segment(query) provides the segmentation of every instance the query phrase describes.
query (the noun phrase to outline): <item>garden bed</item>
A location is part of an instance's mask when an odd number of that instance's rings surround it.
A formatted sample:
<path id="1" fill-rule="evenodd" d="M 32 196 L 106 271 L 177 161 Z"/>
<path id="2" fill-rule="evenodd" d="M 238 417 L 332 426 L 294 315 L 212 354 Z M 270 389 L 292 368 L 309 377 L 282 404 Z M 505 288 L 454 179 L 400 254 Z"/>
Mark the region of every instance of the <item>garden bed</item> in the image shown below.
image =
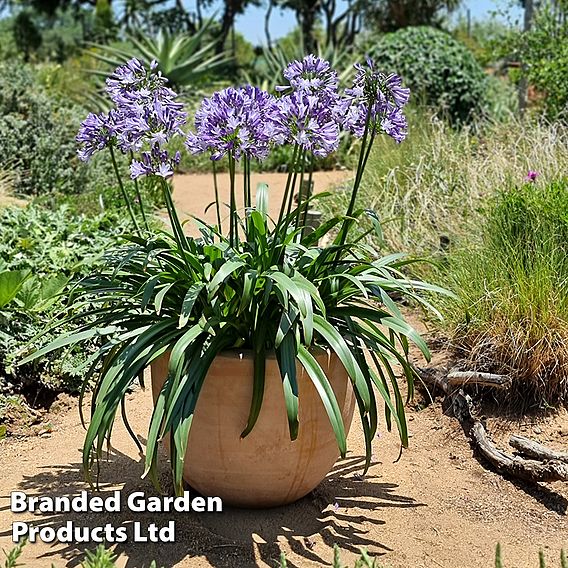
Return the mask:
<path id="1" fill-rule="evenodd" d="M 234 568 L 276 565 L 281 551 L 286 551 L 289 566 L 314 567 L 331 562 L 334 542 L 341 548 L 344 563 L 352 565 L 359 547 L 365 547 L 388 568 L 408 567 L 463 566 L 478 568 L 492 567 L 496 543 L 500 541 L 506 566 L 533 566 L 541 547 L 553 567 L 562 546 L 566 547 L 566 514 L 568 507 L 568 486 L 558 482 L 543 486 L 511 482 L 486 468 L 476 460 L 456 419 L 445 416 L 438 402 L 424 408 L 414 404 L 409 410 L 410 447 L 397 463 L 399 448 L 397 435 L 380 429 L 380 439 L 376 440 L 374 464 L 364 480 L 360 476 L 364 453 L 364 438 L 358 426 L 350 433 L 348 459 L 339 463 L 317 491 L 291 506 L 267 511 L 226 510 L 222 515 L 176 515 L 176 543 L 158 549 L 150 544 L 135 543 L 117 544 L 116 552 L 122 555 L 119 566 L 144 567 L 151 556 L 162 566 Z M 85 486 L 79 464 L 83 433 L 75 407 L 67 412 L 45 417 L 53 424 L 53 432 L 20 440 L 11 439 L 0 443 L 5 474 L 0 481 L 0 495 L 6 495 L 13 490 L 23 490 L 31 494 L 78 494 Z M 119 487 L 127 494 L 137 490 L 155 494 L 150 481 L 140 479 L 143 467 L 135 447 L 121 423 L 115 427 L 110 463 L 103 467 L 101 480 L 103 495 Z M 505 446 L 509 433 L 521 433 L 560 449 L 568 439 L 568 413 L 563 411 L 545 418 L 508 419 L 502 416 L 489 416 L 486 423 L 496 442 Z M 53 562 L 60 567 L 81 551 L 69 545 L 28 544 L 21 559 L 38 568 Z M 138 390 L 128 397 L 132 427 L 140 435 L 145 433 L 151 410 L 151 393 Z M 56 527 L 69 520 L 91 526 L 132 522 L 125 514 L 60 515 L 41 518 Z M 0 525 L 7 528 L 16 517 L 1 507 Z M 439 350 L 434 356 L 434 365 L 448 365 L 448 353 Z M 1 547 L 10 548 L 9 535 L 5 529 L 0 535 Z M 167 489 L 169 475 L 164 464 L 160 475 Z M 142 523 L 153 520 L 150 513 L 136 517 Z"/>

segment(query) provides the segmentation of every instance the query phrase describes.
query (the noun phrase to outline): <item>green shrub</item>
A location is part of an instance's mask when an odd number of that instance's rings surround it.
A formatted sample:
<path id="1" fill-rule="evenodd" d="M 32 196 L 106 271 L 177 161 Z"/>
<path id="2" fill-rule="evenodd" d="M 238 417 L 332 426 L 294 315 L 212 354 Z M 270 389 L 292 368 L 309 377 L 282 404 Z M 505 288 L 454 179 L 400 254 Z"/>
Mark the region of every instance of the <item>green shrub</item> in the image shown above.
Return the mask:
<path id="1" fill-rule="evenodd" d="M 99 160 L 88 166 L 78 161 L 74 138 L 85 113 L 84 109 L 57 96 L 50 96 L 38 83 L 35 71 L 29 66 L 0 64 L 0 169 L 13 169 L 18 174 L 14 189 L 19 194 L 36 195 L 59 191 L 65 193 L 77 193 L 96 186 L 113 184 L 112 172 L 104 160 Z"/>
<path id="2" fill-rule="evenodd" d="M 529 82 L 545 95 L 543 102 L 545 112 L 551 118 L 562 117 L 568 119 L 568 43 L 568 6 L 565 10 L 563 18 L 554 13 L 549 6 L 545 3 L 543 7 L 538 11 L 531 30 L 522 34 L 518 38 L 518 49 L 521 59 L 526 66 Z"/>
<path id="3" fill-rule="evenodd" d="M 87 217 L 70 214 L 68 209 L 63 207 L 53 211 L 34 205 L 25 208 L 11 207 L 0 212 L 0 301 L 3 289 L 7 294 L 7 281 L 2 288 L 1 274 L 9 271 L 13 274 L 27 275 L 14 298 L 0 308 L 0 393 L 11 394 L 25 391 L 34 394 L 41 389 L 74 391 L 78 386 L 87 354 L 78 351 L 59 353 L 22 367 L 14 367 L 18 351 L 45 327 L 46 323 L 62 308 L 58 298 L 48 302 L 49 295 L 58 293 L 57 284 L 62 285 L 71 277 L 85 275 L 105 250 L 117 243 L 117 235 L 128 230 L 129 224 L 116 213 Z"/>
<path id="4" fill-rule="evenodd" d="M 482 222 L 482 238 L 479 244 L 462 249 L 449 256 L 448 264 L 441 277 L 446 285 L 459 294 L 459 299 L 447 301 L 446 314 L 456 343 L 471 352 L 471 359 L 476 368 L 508 373 L 513 379 L 513 389 L 507 398 L 526 404 L 534 402 L 554 406 L 568 399 L 568 179 L 547 184 L 529 183 L 500 191 L 491 202 Z"/>
<path id="5" fill-rule="evenodd" d="M 406 86 L 410 87 L 414 100 L 419 100 L 444 112 L 453 121 L 465 122 L 471 119 L 483 109 L 486 96 L 486 76 L 470 51 L 448 33 L 428 27 L 408 27 L 381 37 L 374 45 L 373 52 L 379 68 L 398 73 L 402 76 Z"/>

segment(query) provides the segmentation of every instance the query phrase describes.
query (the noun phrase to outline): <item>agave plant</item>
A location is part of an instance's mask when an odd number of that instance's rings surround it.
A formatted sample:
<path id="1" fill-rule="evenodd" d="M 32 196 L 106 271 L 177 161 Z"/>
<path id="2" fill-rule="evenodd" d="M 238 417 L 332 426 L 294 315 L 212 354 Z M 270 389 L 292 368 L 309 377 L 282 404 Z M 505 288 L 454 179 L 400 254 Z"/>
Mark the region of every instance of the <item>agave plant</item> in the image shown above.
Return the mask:
<path id="1" fill-rule="evenodd" d="M 260 85 L 264 90 L 272 92 L 281 84 L 281 73 L 291 60 L 302 60 L 305 53 L 302 39 L 292 48 L 286 48 L 278 44 L 270 47 L 262 45 L 262 51 L 253 71 L 243 71 L 243 78 L 247 83 Z M 353 70 L 347 63 L 351 55 L 345 47 L 340 47 L 329 45 L 318 45 L 317 56 L 329 62 L 333 68 L 344 68 L 339 77 L 342 83 L 347 83 L 352 76 Z"/>
<path id="2" fill-rule="evenodd" d="M 229 61 L 225 54 L 215 54 L 216 41 L 207 41 L 207 36 L 210 31 L 211 21 L 207 21 L 194 35 L 185 32 L 173 34 L 163 30 L 155 37 L 144 34 L 140 32 L 128 34 L 126 40 L 132 47 L 120 48 L 102 44 L 91 44 L 92 48 L 89 52 L 94 58 L 108 65 L 108 69 L 95 69 L 91 71 L 96 76 L 106 78 L 109 74 L 109 69 L 113 69 L 134 58 L 147 62 L 156 61 L 158 68 L 174 87 L 180 88 L 199 85 L 207 80 L 211 80 L 212 75 Z"/>
<path id="3" fill-rule="evenodd" d="M 333 429 L 341 455 L 346 454 L 346 434 L 336 396 L 312 349 L 320 346 L 336 354 L 350 377 L 364 431 L 368 469 L 378 418 L 378 396 L 385 403 L 388 428 L 394 421 L 404 446 L 408 443 L 403 400 L 397 381 L 397 369 L 401 369 L 412 397 L 413 371 L 408 359 L 410 341 L 428 358 L 428 348 L 391 299 L 391 293 L 401 294 L 435 311 L 419 292 L 443 290 L 405 277 L 402 270 L 409 261 L 402 255 L 378 256 L 353 229 L 359 218 L 369 214 L 377 231 L 381 224 L 372 212 L 356 209 L 356 197 L 374 137 L 384 132 L 399 141 L 404 138 L 406 125 L 401 111 L 409 96 L 399 77 L 380 74 L 371 62 L 358 66 L 354 86 L 339 94 L 337 74 L 327 62 L 312 55 L 288 65 L 283 75 L 290 83 L 278 98 L 251 86 L 225 89 L 204 101 L 195 118 L 196 132 L 187 135 L 187 146 L 192 153 L 209 152 L 214 160 L 228 155 L 231 184 L 229 218 L 223 222 L 220 202 L 217 196 L 217 226 L 200 223 L 202 238 L 187 238 L 176 212 L 167 181 L 179 156 L 169 156 L 160 144 L 178 134 L 186 116 L 156 69 L 146 70 L 138 61 L 131 61 L 107 80 L 107 89 L 116 108 L 107 115 L 89 116 L 79 133 L 80 157 L 88 160 L 93 153 L 109 146 L 114 161 L 114 150 L 141 152 L 130 166 L 133 179 L 146 174 L 160 179 L 172 229 L 155 233 L 139 228 L 123 247 L 108 253 L 100 271 L 74 285 L 64 319 L 54 326 L 77 322 L 76 328 L 28 357 L 23 362 L 61 347 L 98 337 L 101 348 L 91 357 L 83 388 L 95 381 L 92 411 L 84 446 L 83 463 L 86 475 L 109 439 L 115 416 L 131 384 L 142 379 L 144 369 L 159 357 L 170 353 L 168 377 L 158 396 L 148 433 L 146 452 L 146 473 L 155 476 L 158 441 L 169 435 L 175 488 L 181 493 L 183 463 L 194 411 L 211 362 L 225 349 L 251 349 L 254 360 L 253 391 L 247 423 L 242 425 L 244 438 L 253 430 L 262 406 L 267 353 L 275 352 L 279 364 L 291 439 L 298 437 L 298 361 L 318 391 Z M 361 138 L 361 153 L 347 214 L 329 220 L 313 232 L 306 231 L 306 213 L 313 199 L 322 199 L 322 194 L 293 205 L 294 188 L 308 172 L 311 154 L 324 155 L 337 149 L 341 127 Z M 275 143 L 292 144 L 293 150 L 286 190 L 277 220 L 268 215 L 268 187 L 260 185 L 253 203 L 250 181 L 250 160 L 265 158 Z M 243 210 L 236 207 L 236 160 L 243 160 Z M 317 244 L 327 236 L 328 247 Z"/>

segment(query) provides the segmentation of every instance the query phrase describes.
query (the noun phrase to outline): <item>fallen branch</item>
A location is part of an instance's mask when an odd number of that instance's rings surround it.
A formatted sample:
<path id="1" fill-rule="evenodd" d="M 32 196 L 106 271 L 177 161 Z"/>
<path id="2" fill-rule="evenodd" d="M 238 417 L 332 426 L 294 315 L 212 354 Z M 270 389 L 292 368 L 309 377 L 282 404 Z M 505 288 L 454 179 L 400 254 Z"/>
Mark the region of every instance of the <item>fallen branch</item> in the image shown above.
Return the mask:
<path id="1" fill-rule="evenodd" d="M 533 460 L 529 460 L 510 455 L 496 448 L 490 441 L 483 425 L 479 420 L 476 420 L 472 428 L 473 437 L 480 452 L 500 473 L 506 474 L 526 481 L 537 482 L 568 481 L 568 465 L 559 461 L 549 461 L 544 463 L 540 461 Z"/>
<path id="2" fill-rule="evenodd" d="M 541 461 L 556 461 L 563 462 L 568 464 L 568 453 L 555 451 L 539 443 L 524 437 L 515 435 L 512 435 L 509 440 L 509 444 L 522 454 L 531 458 L 534 458 Z"/>
<path id="3" fill-rule="evenodd" d="M 459 387 L 471 384 L 471 380 L 479 380 L 484 382 L 483 386 L 502 388 L 511 380 L 504 376 L 472 372 L 455 372 L 447 374 L 437 369 L 418 369 L 419 374 L 423 382 L 434 389 L 443 391 L 446 396 L 443 404 L 447 407 L 451 405 L 453 415 L 460 423 L 466 433 L 470 436 L 475 449 L 499 472 L 525 481 L 536 482 L 568 481 L 568 455 L 553 451 L 540 444 L 519 436 L 511 436 L 510 444 L 526 455 L 537 458 L 537 460 L 523 458 L 511 455 L 499 449 L 490 441 L 482 421 L 475 416 L 473 399 Z"/>
<path id="4" fill-rule="evenodd" d="M 511 385 L 511 378 L 505 375 L 496 374 L 472 371 L 456 371 L 448 373 L 447 378 L 449 385 L 454 386 L 461 386 L 472 385 L 496 388 L 501 389 L 509 388 Z"/>

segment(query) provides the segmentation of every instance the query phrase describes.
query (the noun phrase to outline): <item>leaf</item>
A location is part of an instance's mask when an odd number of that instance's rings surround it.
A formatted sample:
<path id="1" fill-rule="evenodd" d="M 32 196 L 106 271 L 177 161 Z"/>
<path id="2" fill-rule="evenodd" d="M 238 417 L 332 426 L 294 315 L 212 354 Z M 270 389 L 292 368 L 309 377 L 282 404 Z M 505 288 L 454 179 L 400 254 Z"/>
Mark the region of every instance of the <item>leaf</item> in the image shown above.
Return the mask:
<path id="1" fill-rule="evenodd" d="M 20 271 L 17 270 L 13 271 L 5 271 L 0 273 L 0 308 L 4 307 L 14 299 L 27 278 L 30 274 L 29 271 Z"/>
<path id="2" fill-rule="evenodd" d="M 385 243 L 384 239 L 384 235 L 378 214 L 374 210 L 370 209 L 365 209 L 364 211 L 371 221 L 377 238 L 379 246 L 383 247 Z"/>
<path id="3" fill-rule="evenodd" d="M 156 295 L 154 303 L 156 314 L 159 315 L 161 311 L 163 301 L 167 292 L 176 284 L 174 282 L 164 286 Z"/>
<path id="4" fill-rule="evenodd" d="M 368 387 L 362 372 L 355 358 L 341 335 L 332 324 L 321 316 L 316 314 L 314 317 L 314 329 L 323 337 L 330 347 L 337 355 L 341 361 L 347 372 L 353 382 L 355 390 L 359 393 L 366 409 L 368 411 L 370 407 L 370 395 Z"/>
<path id="5" fill-rule="evenodd" d="M 241 438 L 246 437 L 252 430 L 258 418 L 262 405 L 264 395 L 265 381 L 266 353 L 266 333 L 269 323 L 266 318 L 261 317 L 260 322 L 253 336 L 253 354 L 254 358 L 253 387 L 253 392 L 248 420 L 244 430 L 241 434 Z"/>
<path id="6" fill-rule="evenodd" d="M 187 323 L 190 317 L 195 303 L 200 293 L 206 285 L 201 282 L 197 282 L 192 285 L 188 290 L 186 294 L 182 303 L 182 307 L 180 313 L 178 328 L 183 328 Z"/>
<path id="7" fill-rule="evenodd" d="M 208 286 L 208 294 L 210 300 L 217 290 L 220 285 L 236 270 L 244 265 L 244 262 L 240 260 L 231 260 L 223 264 L 219 270 L 215 274 Z"/>
<path id="8" fill-rule="evenodd" d="M 308 350 L 303 346 L 299 344 L 297 357 L 312 381 L 321 399 L 329 419 L 337 441 L 341 457 L 345 457 L 347 449 L 346 435 L 342 417 L 337 400 L 330 383 L 318 362 Z"/>
<path id="9" fill-rule="evenodd" d="M 268 198 L 269 186 L 265 183 L 258 183 L 256 190 L 256 210 L 262 215 L 263 219 L 266 219 L 268 212 Z"/>
<path id="10" fill-rule="evenodd" d="M 290 439 L 295 440 L 298 435 L 299 426 L 298 415 L 298 386 L 296 374 L 296 343 L 294 333 L 291 331 L 285 335 L 276 352 L 283 385 L 284 395 L 290 434 Z"/>
<path id="11" fill-rule="evenodd" d="M 68 345 L 79 343 L 97 336 L 102 336 L 114 333 L 119 329 L 115 326 L 110 326 L 103 328 L 93 328 L 75 333 L 69 333 L 61 335 L 46 346 L 34 352 L 20 361 L 18 362 L 18 366 L 25 364 L 55 350 L 59 349 Z"/>

